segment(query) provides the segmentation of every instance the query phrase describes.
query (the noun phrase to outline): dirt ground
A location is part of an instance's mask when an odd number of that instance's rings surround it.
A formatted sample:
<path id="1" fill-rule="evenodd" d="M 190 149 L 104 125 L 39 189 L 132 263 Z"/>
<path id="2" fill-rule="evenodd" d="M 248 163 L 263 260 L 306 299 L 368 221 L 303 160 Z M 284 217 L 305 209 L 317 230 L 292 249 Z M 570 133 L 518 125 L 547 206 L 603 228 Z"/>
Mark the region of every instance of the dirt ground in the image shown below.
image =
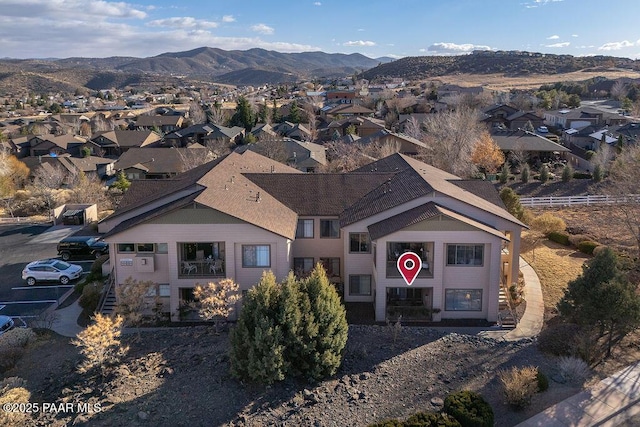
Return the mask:
<path id="1" fill-rule="evenodd" d="M 25 426 L 48 425 L 136 426 L 140 425 L 169 426 L 253 426 L 275 425 L 306 426 L 363 426 L 390 417 L 404 418 L 417 411 L 439 409 L 438 399 L 443 399 L 450 392 L 463 389 L 477 390 L 490 402 L 495 411 L 497 426 L 513 426 L 552 404 L 573 394 L 581 388 L 578 384 L 561 384 L 551 381 L 549 390 L 535 396 L 532 406 L 523 411 L 513 411 L 503 401 L 497 378 L 498 370 L 511 366 L 536 365 L 551 378 L 555 372 L 554 359 L 541 354 L 531 340 L 509 343 L 473 336 L 449 334 L 421 327 L 404 328 L 395 341 L 389 328 L 382 326 L 351 326 L 343 366 L 335 376 L 317 384 L 289 380 L 267 387 L 243 383 L 229 376 L 228 334 L 216 335 L 212 327 L 200 326 L 136 334 L 126 336 L 125 341 L 131 348 L 123 362 L 106 378 L 75 373 L 75 368 L 80 356 L 68 339 L 52 334 L 40 338 L 13 370 L 5 374 L 24 378 L 32 395 L 31 402 L 62 402 L 99 404 L 101 413 L 78 413 L 38 414 L 24 421 Z"/>

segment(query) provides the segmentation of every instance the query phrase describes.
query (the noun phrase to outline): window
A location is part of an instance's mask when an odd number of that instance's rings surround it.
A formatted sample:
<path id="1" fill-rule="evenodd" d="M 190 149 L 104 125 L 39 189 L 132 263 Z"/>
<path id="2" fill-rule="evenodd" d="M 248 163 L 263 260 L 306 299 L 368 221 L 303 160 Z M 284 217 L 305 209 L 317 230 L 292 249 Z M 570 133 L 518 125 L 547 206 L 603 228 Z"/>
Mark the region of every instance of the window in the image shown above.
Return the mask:
<path id="1" fill-rule="evenodd" d="M 137 252 L 141 252 L 152 253 L 154 252 L 154 244 L 152 243 L 138 243 L 137 245 L 136 243 L 136 248 Z"/>
<path id="2" fill-rule="evenodd" d="M 340 233 L 339 220 L 335 219 L 336 220 L 320 220 L 320 238 L 340 238 Z"/>
<path id="3" fill-rule="evenodd" d="M 297 275 L 303 275 L 309 273 L 313 269 L 314 265 L 314 258 L 294 258 L 294 273 Z"/>
<path id="4" fill-rule="evenodd" d="M 135 252 L 134 247 L 136 246 L 132 243 L 121 243 L 117 245 L 118 251 L 118 252 L 123 253 L 131 253 Z"/>
<path id="5" fill-rule="evenodd" d="M 483 266 L 483 253 L 484 245 L 463 245 L 451 244 L 447 246 L 447 265 L 460 265 Z"/>
<path id="6" fill-rule="evenodd" d="M 328 277 L 336 276 L 340 276 L 340 258 L 319 258 L 320 262 L 323 266 L 326 272 Z"/>
<path id="7" fill-rule="evenodd" d="M 156 252 L 159 254 L 167 254 L 168 252 L 168 244 L 166 243 L 158 243 L 157 245 Z"/>
<path id="8" fill-rule="evenodd" d="M 314 223 L 313 219 L 299 219 L 297 225 L 296 234 L 295 238 L 314 238 L 314 231 L 313 229 Z"/>
<path id="9" fill-rule="evenodd" d="M 369 234 L 367 233 L 349 233 L 350 241 L 350 253 L 371 253 Z"/>
<path id="10" fill-rule="evenodd" d="M 158 287 L 159 296 L 162 297 L 169 297 L 170 295 L 170 284 L 159 284 Z"/>
<path id="11" fill-rule="evenodd" d="M 482 311 L 482 289 L 447 289 L 445 292 L 445 310 L 450 311 Z"/>
<path id="12" fill-rule="evenodd" d="M 242 267 L 270 267 L 270 245 L 242 245 Z"/>
<path id="13" fill-rule="evenodd" d="M 371 295 L 371 275 L 349 275 L 349 294 L 352 296 L 367 296 Z"/>

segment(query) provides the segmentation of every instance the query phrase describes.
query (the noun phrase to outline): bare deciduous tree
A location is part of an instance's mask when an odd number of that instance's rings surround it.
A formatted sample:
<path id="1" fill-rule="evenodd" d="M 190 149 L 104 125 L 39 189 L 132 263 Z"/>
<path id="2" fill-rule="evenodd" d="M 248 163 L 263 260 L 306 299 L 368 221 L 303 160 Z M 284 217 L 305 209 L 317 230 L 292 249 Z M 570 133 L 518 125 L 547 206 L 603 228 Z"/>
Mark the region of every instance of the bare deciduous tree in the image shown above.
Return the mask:
<path id="1" fill-rule="evenodd" d="M 59 190 L 68 178 L 68 173 L 60 164 L 54 164 L 49 168 L 41 167 L 37 169 L 34 175 L 33 184 L 34 192 L 43 198 L 47 207 L 49 216 L 51 216 L 51 211 L 57 201 L 57 190 Z"/>
<path id="2" fill-rule="evenodd" d="M 186 148 L 184 149 L 178 149 L 178 154 L 181 160 L 182 164 L 181 168 L 181 172 L 185 172 L 215 159 L 219 156 L 211 150 L 207 148 Z"/>
<path id="3" fill-rule="evenodd" d="M 424 141 L 428 146 L 429 150 L 422 150 L 420 156 L 422 160 L 440 169 L 461 177 L 471 177 L 476 171 L 476 167 L 471 161 L 471 156 L 485 127 L 479 121 L 479 116 L 476 110 L 464 108 L 453 110 L 427 116 L 423 126 L 427 132 Z"/>
<path id="4" fill-rule="evenodd" d="M 375 159 L 362 153 L 362 147 L 358 144 L 351 144 L 335 141 L 330 143 L 326 144 L 327 150 L 327 165 L 320 168 L 320 172 L 335 173 L 339 173 L 348 172 L 370 163 Z"/>
<path id="5" fill-rule="evenodd" d="M 268 135 L 265 135 L 261 137 L 259 141 L 255 143 L 255 151 L 273 160 L 286 164 L 289 160 L 289 153 L 285 145 L 285 141 L 281 137 Z"/>
<path id="6" fill-rule="evenodd" d="M 208 321 L 214 321 L 216 333 L 220 331 L 220 326 L 228 317 L 233 311 L 237 302 L 242 298 L 239 292 L 239 285 L 230 279 L 224 279 L 216 283 L 211 281 L 206 285 L 199 285 L 198 283 L 194 289 L 194 295 L 198 302 L 198 311 L 201 318 Z"/>
<path id="7" fill-rule="evenodd" d="M 418 140 L 422 140 L 424 137 L 424 132 L 422 128 L 422 124 L 414 115 L 406 121 L 404 129 L 404 133 L 409 136 Z"/>
<path id="8" fill-rule="evenodd" d="M 154 310 L 157 306 L 159 302 L 159 298 L 157 294 L 157 284 L 152 281 L 138 281 L 130 277 L 125 280 L 124 284 L 116 286 L 116 296 L 117 300 L 116 313 L 121 316 L 125 325 L 136 327 L 140 326 L 144 319 L 150 317 L 155 314 Z"/>
<path id="9" fill-rule="evenodd" d="M 617 100 L 621 100 L 627 96 L 629 89 L 628 85 L 623 81 L 621 80 L 617 80 L 612 87 L 611 92 L 611 96 L 612 98 Z"/>
<path id="10" fill-rule="evenodd" d="M 201 106 L 196 102 L 191 102 L 189 106 L 189 117 L 193 125 L 194 124 L 201 124 L 206 123 L 207 117 Z"/>

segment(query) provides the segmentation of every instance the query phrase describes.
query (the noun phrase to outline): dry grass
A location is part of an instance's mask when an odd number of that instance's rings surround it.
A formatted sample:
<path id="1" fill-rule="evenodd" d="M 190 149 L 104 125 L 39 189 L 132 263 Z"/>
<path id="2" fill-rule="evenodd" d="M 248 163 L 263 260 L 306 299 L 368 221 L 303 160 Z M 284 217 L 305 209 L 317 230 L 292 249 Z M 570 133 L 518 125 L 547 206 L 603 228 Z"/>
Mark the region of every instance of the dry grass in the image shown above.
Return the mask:
<path id="1" fill-rule="evenodd" d="M 579 71 L 570 73 L 543 75 L 533 75 L 522 77 L 506 77 L 501 74 L 487 74 L 477 75 L 459 74 L 447 76 L 441 76 L 436 78 L 444 83 L 454 83 L 463 86 L 472 86 L 481 85 L 490 90 L 497 90 L 501 91 L 513 89 L 536 89 L 545 84 L 549 84 L 562 81 L 582 81 L 596 77 L 603 76 L 612 79 L 627 77 L 636 78 L 640 77 L 640 72 L 621 69 L 611 69 L 606 71 L 588 72 Z"/>
<path id="2" fill-rule="evenodd" d="M 546 314 L 553 313 L 558 302 L 562 297 L 569 281 L 575 279 L 582 271 L 582 264 L 591 257 L 581 253 L 572 248 L 544 239 L 535 249 L 521 254 L 524 259 L 532 266 L 538 275 L 541 283 Z"/>

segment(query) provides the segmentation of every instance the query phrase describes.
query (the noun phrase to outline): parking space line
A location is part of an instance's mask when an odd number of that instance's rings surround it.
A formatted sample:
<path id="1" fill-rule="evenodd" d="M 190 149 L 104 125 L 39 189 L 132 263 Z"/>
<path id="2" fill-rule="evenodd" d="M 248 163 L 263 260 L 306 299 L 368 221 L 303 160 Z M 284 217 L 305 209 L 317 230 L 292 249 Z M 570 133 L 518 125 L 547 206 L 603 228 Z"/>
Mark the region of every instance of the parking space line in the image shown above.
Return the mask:
<path id="1" fill-rule="evenodd" d="M 8 301 L 0 302 L 0 305 L 21 304 L 40 304 L 49 303 L 47 304 L 55 303 L 58 301 L 56 300 L 33 300 L 31 301 Z"/>
<path id="2" fill-rule="evenodd" d="M 6 307 L 5 305 L 0 305 L 0 311 Z"/>
<path id="3" fill-rule="evenodd" d="M 73 285 L 53 285 L 49 286 L 30 286 L 14 287 L 10 289 L 15 290 L 21 290 L 40 289 L 46 289 L 67 288 L 71 288 L 75 286 Z"/>

